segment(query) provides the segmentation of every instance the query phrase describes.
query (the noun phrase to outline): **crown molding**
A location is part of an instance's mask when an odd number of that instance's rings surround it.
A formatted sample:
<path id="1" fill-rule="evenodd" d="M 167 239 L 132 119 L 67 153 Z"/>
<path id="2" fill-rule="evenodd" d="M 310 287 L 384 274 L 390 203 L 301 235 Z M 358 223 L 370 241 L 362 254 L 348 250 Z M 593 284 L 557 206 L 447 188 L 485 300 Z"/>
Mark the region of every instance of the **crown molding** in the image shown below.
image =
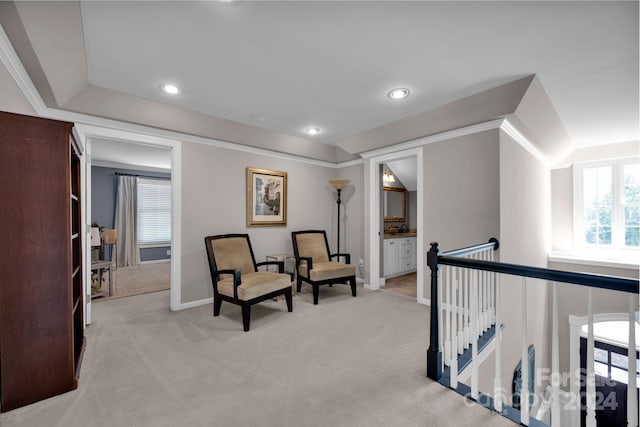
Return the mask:
<path id="1" fill-rule="evenodd" d="M 460 137 L 485 131 L 499 128 L 505 119 L 498 119 L 489 121 L 435 134 L 386 147 L 364 152 L 360 154 L 365 159 L 393 153 L 398 151 L 402 151 L 437 142 Z"/>
<path id="2" fill-rule="evenodd" d="M 536 158 L 544 164 L 547 168 L 551 168 L 551 162 L 545 154 L 541 151 L 528 139 L 507 119 L 504 119 L 499 129 L 503 131 Z"/>

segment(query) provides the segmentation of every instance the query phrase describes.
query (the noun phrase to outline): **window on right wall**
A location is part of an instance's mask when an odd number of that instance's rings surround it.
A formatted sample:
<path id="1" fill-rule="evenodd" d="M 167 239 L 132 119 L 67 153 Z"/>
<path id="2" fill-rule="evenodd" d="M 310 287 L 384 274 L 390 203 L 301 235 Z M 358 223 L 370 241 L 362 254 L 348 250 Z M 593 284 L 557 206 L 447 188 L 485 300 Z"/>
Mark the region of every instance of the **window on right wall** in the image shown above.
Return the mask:
<path id="1" fill-rule="evenodd" d="M 603 162 L 576 164 L 574 168 L 574 251 L 580 253 L 598 258 L 611 258 L 623 260 L 636 260 L 640 253 L 640 162 L 638 158 L 630 158 Z"/>

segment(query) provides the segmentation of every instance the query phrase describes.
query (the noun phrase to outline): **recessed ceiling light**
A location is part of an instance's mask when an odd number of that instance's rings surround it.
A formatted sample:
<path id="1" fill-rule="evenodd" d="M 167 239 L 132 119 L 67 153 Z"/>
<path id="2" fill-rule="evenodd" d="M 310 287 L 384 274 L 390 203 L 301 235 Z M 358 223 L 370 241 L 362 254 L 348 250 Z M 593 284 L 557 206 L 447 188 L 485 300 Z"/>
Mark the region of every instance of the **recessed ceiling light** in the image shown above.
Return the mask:
<path id="1" fill-rule="evenodd" d="M 388 94 L 388 96 L 392 99 L 401 99 L 406 98 L 409 94 L 409 89 L 405 88 L 396 88 L 398 89 L 391 90 Z"/>
<path id="2" fill-rule="evenodd" d="M 305 132 L 309 135 L 316 135 L 320 133 L 320 129 L 316 127 L 312 127 L 305 130 Z"/>
<path id="3" fill-rule="evenodd" d="M 161 87 L 164 92 L 172 95 L 176 95 L 176 94 L 180 93 L 180 89 L 176 86 L 172 84 L 163 84 Z"/>

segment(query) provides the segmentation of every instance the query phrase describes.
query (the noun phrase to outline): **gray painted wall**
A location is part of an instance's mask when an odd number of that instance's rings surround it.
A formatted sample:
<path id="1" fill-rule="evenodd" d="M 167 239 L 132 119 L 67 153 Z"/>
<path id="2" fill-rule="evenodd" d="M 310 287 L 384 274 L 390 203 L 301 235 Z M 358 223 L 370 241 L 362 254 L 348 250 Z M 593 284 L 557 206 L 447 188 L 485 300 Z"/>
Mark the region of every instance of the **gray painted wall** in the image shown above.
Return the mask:
<path id="1" fill-rule="evenodd" d="M 116 199 L 117 195 L 117 179 L 116 172 L 126 174 L 140 175 L 163 178 L 170 178 L 171 174 L 163 173 L 149 172 L 130 169 L 112 168 L 106 167 L 92 166 L 91 171 L 92 180 L 91 185 L 91 207 L 92 217 L 91 222 L 107 228 L 114 228 Z M 142 262 L 167 259 L 171 258 L 167 253 L 171 246 L 147 248 L 140 248 L 140 257 Z M 105 247 L 105 258 L 110 260 L 110 247 Z"/>

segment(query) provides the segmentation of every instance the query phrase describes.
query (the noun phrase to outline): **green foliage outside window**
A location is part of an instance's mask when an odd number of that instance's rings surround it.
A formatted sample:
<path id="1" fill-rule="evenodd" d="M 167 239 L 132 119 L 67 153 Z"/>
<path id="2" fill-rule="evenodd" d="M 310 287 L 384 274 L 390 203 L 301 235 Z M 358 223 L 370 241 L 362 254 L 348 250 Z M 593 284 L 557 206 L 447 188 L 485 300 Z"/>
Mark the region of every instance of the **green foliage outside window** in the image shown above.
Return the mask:
<path id="1" fill-rule="evenodd" d="M 630 174 L 625 174 L 624 191 L 624 206 L 625 242 L 625 246 L 640 246 L 640 181 L 637 176 Z"/>

